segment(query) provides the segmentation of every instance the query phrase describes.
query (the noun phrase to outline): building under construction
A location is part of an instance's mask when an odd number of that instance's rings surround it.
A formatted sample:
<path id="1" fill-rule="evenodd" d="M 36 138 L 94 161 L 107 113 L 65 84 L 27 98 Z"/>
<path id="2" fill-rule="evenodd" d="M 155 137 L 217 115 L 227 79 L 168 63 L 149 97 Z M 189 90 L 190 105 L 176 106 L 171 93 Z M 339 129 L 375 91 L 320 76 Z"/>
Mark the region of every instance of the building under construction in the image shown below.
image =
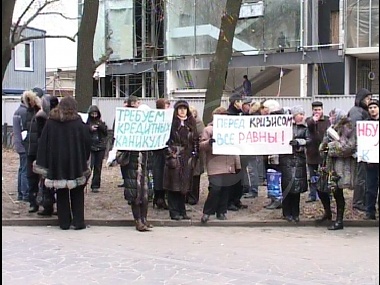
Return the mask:
<path id="1" fill-rule="evenodd" d="M 315 0 L 265 0 L 261 1 L 243 1 L 233 43 L 233 53 L 226 76 L 225 95 L 242 91 L 243 76 L 247 75 L 252 84 L 253 95 L 264 96 L 311 96 L 319 94 L 354 94 L 358 88 L 365 87 L 379 94 L 379 0 L 333 0 L 325 1 Z M 100 91 L 95 94 L 110 97 L 126 97 L 132 94 L 143 97 L 203 97 L 207 86 L 208 70 L 215 51 L 220 32 L 220 23 L 225 10 L 226 0 L 101 0 L 95 40 L 94 54 L 98 59 L 110 46 L 114 51 L 106 65 L 105 77 L 100 78 Z"/>

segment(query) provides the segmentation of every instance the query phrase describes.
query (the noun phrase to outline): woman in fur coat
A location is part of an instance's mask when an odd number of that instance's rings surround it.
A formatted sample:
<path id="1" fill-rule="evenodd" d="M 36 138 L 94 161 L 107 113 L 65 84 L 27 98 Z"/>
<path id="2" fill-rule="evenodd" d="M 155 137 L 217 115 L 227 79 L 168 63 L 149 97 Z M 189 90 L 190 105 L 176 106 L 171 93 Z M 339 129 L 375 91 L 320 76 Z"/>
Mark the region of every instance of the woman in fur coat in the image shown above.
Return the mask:
<path id="1" fill-rule="evenodd" d="M 199 136 L 196 127 L 196 122 L 190 111 L 188 102 L 184 100 L 180 100 L 175 103 L 171 131 L 166 154 L 164 174 L 164 187 L 168 192 L 168 203 L 171 220 L 191 219 L 186 213 L 185 202 L 186 195 L 190 188 L 190 184 L 192 179 L 194 167 L 199 156 Z"/>
<path id="2" fill-rule="evenodd" d="M 91 172 L 87 164 L 90 154 L 91 141 L 89 129 L 83 122 L 77 111 L 77 103 L 73 97 L 69 96 L 62 99 L 56 108 L 51 111 L 48 119 L 40 137 L 36 163 L 34 166 L 34 172 L 42 175 L 45 179 L 45 186 L 49 188 L 55 188 L 57 195 L 57 208 L 58 220 L 60 228 L 64 230 L 69 229 L 71 225 L 77 230 L 85 228 L 84 215 L 84 189 Z"/>
<path id="3" fill-rule="evenodd" d="M 355 164 L 355 160 L 353 156 L 356 150 L 356 137 L 354 124 L 350 120 L 343 111 L 336 108 L 330 112 L 330 121 L 335 134 L 328 129 L 322 142 L 319 148 L 321 152 L 327 151 L 326 171 L 330 173 L 329 186 L 329 190 L 333 192 L 337 207 L 337 214 L 335 223 L 327 229 L 331 230 L 338 230 L 343 229 L 343 221 L 345 206 L 345 201 L 343 193 L 343 189 L 346 188 L 353 189 L 353 184 Z M 331 217 L 331 211 L 329 201 L 320 199 L 324 203 L 325 215 Z"/>

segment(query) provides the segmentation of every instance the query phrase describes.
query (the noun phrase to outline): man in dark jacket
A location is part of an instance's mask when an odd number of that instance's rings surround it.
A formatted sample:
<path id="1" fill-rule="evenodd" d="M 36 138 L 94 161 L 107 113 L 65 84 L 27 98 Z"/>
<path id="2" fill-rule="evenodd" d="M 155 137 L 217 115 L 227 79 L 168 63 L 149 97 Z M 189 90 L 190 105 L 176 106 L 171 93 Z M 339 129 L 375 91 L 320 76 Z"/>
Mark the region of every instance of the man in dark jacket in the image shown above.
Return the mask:
<path id="1" fill-rule="evenodd" d="M 27 108 L 23 101 L 21 97 L 21 101 L 20 105 L 13 115 L 13 143 L 15 151 L 19 154 L 19 158 L 18 181 L 17 187 L 18 191 L 18 201 L 23 201 L 28 202 L 29 200 L 28 182 L 27 177 L 27 156 L 25 148 L 22 142 L 23 138 L 22 136 L 26 131 L 26 126 Z"/>
<path id="2" fill-rule="evenodd" d="M 353 208 L 362 211 L 366 211 L 365 203 L 366 187 L 366 173 L 367 163 L 363 162 L 357 162 L 356 167 L 355 180 L 354 187 L 353 204 Z M 372 94 L 368 89 L 362 88 L 357 92 L 355 100 L 355 104 L 348 113 L 348 116 L 356 128 L 357 121 L 364 120 L 369 120 L 370 118 L 368 111 L 368 104 L 371 98 Z"/>
<path id="3" fill-rule="evenodd" d="M 96 193 L 99 192 L 101 181 L 101 177 L 102 163 L 104 158 L 107 141 L 107 136 L 108 136 L 106 124 L 102 121 L 101 116 L 100 109 L 95 105 L 91 105 L 88 110 L 88 115 L 87 124 L 89 128 L 91 136 L 91 169 L 93 173 L 91 185 L 92 192 Z"/>
<path id="4" fill-rule="evenodd" d="M 379 182 L 379 163 L 367 163 L 367 181 L 366 204 L 366 214 L 365 219 L 374 220 L 376 219 L 376 201 L 378 196 Z M 370 116 L 370 120 L 379 121 L 379 100 L 373 99 L 368 103 L 368 108 Z"/>
<path id="5" fill-rule="evenodd" d="M 243 209 L 247 208 L 247 205 L 242 204 L 241 199 L 241 198 L 243 194 L 243 171 L 246 171 L 246 166 L 248 165 L 242 165 L 242 171 L 241 171 L 235 175 L 241 176 L 238 182 L 234 185 L 232 192 L 230 192 L 228 206 L 228 210 L 233 211 L 238 211 L 239 209 Z M 243 115 L 242 107 L 243 99 L 241 95 L 239 94 L 234 94 L 230 96 L 229 100 L 230 104 L 227 110 L 228 115 Z"/>
<path id="6" fill-rule="evenodd" d="M 315 202 L 317 199 L 317 177 L 318 177 L 317 173 L 319 165 L 323 162 L 319 152 L 319 146 L 323 139 L 324 135 L 326 131 L 330 125 L 329 117 L 323 114 L 323 103 L 319 101 L 312 102 L 312 116 L 307 118 L 306 121 L 310 138 L 310 143 L 306 149 L 307 159 L 307 163 L 309 175 L 309 199 L 305 202 Z"/>

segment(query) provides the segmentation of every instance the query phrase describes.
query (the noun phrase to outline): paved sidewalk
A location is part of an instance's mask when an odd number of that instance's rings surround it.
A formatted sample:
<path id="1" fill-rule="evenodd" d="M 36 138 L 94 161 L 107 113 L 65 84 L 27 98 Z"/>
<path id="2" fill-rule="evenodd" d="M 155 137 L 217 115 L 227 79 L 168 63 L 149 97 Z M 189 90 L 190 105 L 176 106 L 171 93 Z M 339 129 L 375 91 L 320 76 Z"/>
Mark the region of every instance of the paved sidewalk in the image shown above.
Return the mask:
<path id="1" fill-rule="evenodd" d="M 151 232 L 140 233 L 129 227 L 93 227 L 80 231 L 69 230 L 64 232 L 55 227 L 2 227 L 2 284 L 13 285 L 82 285 L 93 284 L 116 285 L 142 284 L 153 285 L 157 284 L 174 285 L 186 284 L 215 285 L 338 285 L 346 284 L 363 285 L 379 285 L 379 232 L 377 228 L 348 228 L 343 231 L 332 232 L 321 228 L 282 228 L 212 227 L 154 228 Z"/>

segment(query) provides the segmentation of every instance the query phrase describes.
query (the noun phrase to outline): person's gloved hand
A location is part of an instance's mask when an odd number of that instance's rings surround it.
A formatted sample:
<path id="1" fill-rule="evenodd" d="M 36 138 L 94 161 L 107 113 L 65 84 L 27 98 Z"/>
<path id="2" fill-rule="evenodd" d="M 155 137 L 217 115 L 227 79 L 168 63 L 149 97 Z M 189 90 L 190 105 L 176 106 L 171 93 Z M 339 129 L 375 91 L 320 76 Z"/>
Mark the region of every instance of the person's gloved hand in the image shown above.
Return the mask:
<path id="1" fill-rule="evenodd" d="M 297 140 L 294 139 L 290 141 L 289 144 L 289 145 L 294 146 L 298 146 L 299 144 Z"/>
<path id="2" fill-rule="evenodd" d="M 214 138 L 211 137 L 209 140 L 209 143 L 212 147 L 212 144 L 216 142 Z"/>

